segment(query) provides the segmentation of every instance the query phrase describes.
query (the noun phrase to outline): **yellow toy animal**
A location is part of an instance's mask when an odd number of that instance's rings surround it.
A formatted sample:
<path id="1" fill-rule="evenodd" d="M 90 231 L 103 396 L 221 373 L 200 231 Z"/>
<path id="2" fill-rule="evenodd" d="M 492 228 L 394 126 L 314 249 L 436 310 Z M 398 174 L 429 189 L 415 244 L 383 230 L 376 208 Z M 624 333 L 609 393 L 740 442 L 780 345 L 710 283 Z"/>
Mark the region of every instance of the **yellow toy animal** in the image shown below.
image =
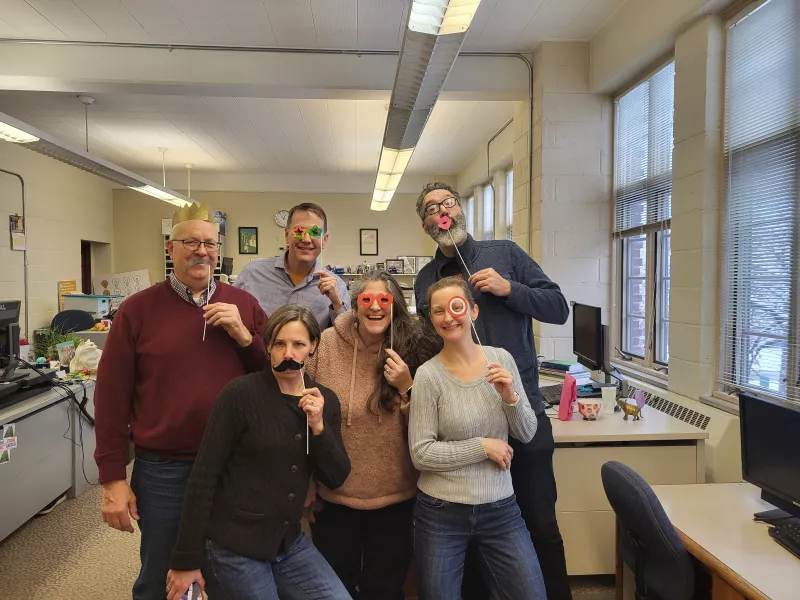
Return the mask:
<path id="1" fill-rule="evenodd" d="M 643 393 L 641 399 L 637 397 L 637 404 L 630 404 L 621 399 L 616 400 L 617 404 L 624 414 L 624 420 L 628 420 L 629 415 L 633 417 L 633 421 L 640 420 L 641 418 L 641 410 L 645 403 Z"/>

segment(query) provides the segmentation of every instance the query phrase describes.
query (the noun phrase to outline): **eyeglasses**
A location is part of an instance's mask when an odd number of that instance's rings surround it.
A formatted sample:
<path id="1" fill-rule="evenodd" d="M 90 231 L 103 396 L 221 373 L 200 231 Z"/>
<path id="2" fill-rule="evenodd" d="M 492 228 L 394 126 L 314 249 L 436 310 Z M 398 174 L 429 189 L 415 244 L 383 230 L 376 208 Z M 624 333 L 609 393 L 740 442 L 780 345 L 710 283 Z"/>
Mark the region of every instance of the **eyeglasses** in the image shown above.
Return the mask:
<path id="1" fill-rule="evenodd" d="M 425 209 L 425 214 L 431 216 L 439 213 L 442 206 L 449 209 L 454 207 L 461 204 L 456 197 L 451 196 L 439 203 L 433 203 L 428 205 Z"/>
<path id="2" fill-rule="evenodd" d="M 308 233 L 309 237 L 315 239 L 321 238 L 323 233 L 323 229 L 315 225 L 308 228 L 303 227 L 298 225 L 292 229 L 292 234 L 295 239 L 303 239 L 305 233 Z"/>
<path id="3" fill-rule="evenodd" d="M 171 240 L 177 242 L 181 242 L 184 248 L 191 251 L 195 251 L 198 250 L 201 244 L 204 245 L 206 250 L 210 252 L 218 250 L 221 244 L 218 242 L 201 241 L 193 239 L 188 239 L 186 240 Z"/>

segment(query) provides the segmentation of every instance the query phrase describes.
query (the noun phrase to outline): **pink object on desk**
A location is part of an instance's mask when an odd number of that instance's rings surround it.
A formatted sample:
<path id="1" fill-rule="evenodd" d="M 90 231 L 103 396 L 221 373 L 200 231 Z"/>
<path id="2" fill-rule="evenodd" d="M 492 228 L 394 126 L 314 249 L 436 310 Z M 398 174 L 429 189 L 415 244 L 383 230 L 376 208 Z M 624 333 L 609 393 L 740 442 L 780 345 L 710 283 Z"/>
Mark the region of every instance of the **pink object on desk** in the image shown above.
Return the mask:
<path id="1" fill-rule="evenodd" d="M 572 418 L 574 410 L 574 403 L 577 397 L 577 387 L 575 378 L 568 374 L 565 375 L 559 407 L 559 420 L 566 421 L 570 421 Z"/>

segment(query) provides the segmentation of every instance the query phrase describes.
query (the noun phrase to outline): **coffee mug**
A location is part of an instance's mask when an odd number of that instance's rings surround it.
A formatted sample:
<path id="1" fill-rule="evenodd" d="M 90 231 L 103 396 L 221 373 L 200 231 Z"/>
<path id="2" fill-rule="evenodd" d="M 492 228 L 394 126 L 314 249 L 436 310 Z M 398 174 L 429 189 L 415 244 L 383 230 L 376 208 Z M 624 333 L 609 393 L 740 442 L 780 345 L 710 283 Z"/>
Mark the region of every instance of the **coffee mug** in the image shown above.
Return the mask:
<path id="1" fill-rule="evenodd" d="M 595 420 L 600 413 L 602 404 L 601 404 L 600 400 L 593 398 L 578 398 L 578 410 L 585 420 Z"/>

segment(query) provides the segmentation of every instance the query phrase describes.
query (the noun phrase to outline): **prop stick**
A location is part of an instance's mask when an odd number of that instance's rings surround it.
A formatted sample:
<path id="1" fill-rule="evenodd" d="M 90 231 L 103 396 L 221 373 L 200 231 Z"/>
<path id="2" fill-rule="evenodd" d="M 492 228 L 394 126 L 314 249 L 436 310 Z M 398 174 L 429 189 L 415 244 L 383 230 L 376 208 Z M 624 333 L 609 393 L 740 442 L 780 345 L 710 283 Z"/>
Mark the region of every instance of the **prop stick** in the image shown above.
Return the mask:
<path id="1" fill-rule="evenodd" d="M 390 349 L 393 350 L 393 304 L 391 304 L 390 307 Z"/>
<path id="2" fill-rule="evenodd" d="M 207 287 L 206 306 L 209 302 L 209 298 L 210 284 L 211 278 L 210 263 L 208 265 L 208 276 Z M 203 336 L 202 340 L 205 341 L 207 324 L 207 319 L 204 319 L 204 325 Z"/>
<path id="3" fill-rule="evenodd" d="M 463 257 L 460 252 L 453 236 L 449 228 L 452 226 L 452 220 L 447 216 L 441 216 L 438 221 L 438 227 L 443 230 L 448 232 L 454 247 L 469 277 L 471 278 L 471 273 Z"/>
<path id="4" fill-rule="evenodd" d="M 306 439 L 307 443 L 306 452 L 307 456 L 309 455 L 310 431 L 308 414 L 306 411 Z M 305 384 L 304 377 L 303 368 L 302 366 L 300 371 L 301 377 L 301 395 L 305 388 Z"/>
<path id="5" fill-rule="evenodd" d="M 469 305 L 465 298 L 461 296 L 453 296 L 448 303 L 447 310 L 453 318 L 460 318 L 467 316 L 469 320 L 471 327 L 474 332 L 488 365 L 489 360 L 478 334 L 468 309 Z"/>

